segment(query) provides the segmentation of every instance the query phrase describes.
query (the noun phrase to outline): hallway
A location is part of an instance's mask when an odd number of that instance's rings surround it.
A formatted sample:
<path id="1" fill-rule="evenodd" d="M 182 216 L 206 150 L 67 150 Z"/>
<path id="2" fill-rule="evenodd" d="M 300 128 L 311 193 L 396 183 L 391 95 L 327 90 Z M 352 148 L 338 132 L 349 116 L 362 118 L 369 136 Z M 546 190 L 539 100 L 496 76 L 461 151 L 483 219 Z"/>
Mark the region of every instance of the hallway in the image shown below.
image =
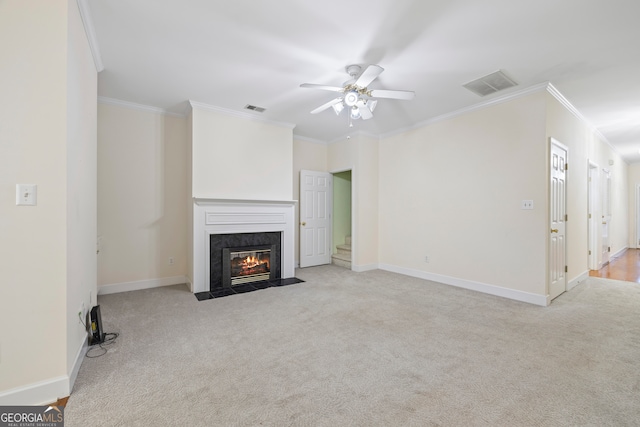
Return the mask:
<path id="1" fill-rule="evenodd" d="M 589 275 L 593 277 L 599 277 L 632 282 L 640 283 L 640 249 L 628 249 L 617 257 L 611 259 L 610 263 L 599 270 L 591 270 Z"/>

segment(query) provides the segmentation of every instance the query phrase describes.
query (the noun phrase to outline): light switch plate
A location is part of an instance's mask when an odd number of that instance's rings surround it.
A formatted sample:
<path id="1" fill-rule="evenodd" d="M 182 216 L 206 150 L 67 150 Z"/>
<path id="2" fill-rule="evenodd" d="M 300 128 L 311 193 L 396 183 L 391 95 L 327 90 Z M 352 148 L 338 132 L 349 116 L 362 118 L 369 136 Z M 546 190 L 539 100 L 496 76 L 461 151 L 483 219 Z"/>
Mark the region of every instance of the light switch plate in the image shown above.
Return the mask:
<path id="1" fill-rule="evenodd" d="M 37 185 L 33 184 L 16 184 L 16 205 L 29 206 L 33 206 L 37 205 Z"/>

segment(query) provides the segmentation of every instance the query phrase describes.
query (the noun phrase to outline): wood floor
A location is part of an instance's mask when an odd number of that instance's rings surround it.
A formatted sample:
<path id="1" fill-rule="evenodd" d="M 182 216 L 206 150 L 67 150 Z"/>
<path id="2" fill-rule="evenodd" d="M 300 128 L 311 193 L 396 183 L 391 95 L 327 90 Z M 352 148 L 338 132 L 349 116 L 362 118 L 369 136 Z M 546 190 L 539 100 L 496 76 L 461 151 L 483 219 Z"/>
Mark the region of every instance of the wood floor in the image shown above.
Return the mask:
<path id="1" fill-rule="evenodd" d="M 633 282 L 640 283 L 640 249 L 628 249 L 617 257 L 610 260 L 610 263 L 599 270 L 591 270 L 589 275 L 595 277 L 600 277 Z"/>

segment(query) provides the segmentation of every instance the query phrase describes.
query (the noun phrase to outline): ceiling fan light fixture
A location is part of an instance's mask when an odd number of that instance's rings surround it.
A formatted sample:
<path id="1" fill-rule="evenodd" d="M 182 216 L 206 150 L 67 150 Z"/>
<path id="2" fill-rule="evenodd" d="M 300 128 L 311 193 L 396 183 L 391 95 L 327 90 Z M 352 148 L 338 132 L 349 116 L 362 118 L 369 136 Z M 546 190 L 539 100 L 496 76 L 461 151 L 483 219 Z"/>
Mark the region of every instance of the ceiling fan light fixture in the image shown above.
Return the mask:
<path id="1" fill-rule="evenodd" d="M 341 102 L 335 104 L 334 103 L 332 107 L 336 114 L 337 115 L 339 115 L 344 108 L 344 104 Z"/>
<path id="2" fill-rule="evenodd" d="M 366 105 L 369 109 L 372 113 L 373 112 L 376 106 L 378 101 L 373 99 L 369 99 L 368 101 L 367 99 Z"/>
<path id="3" fill-rule="evenodd" d="M 354 106 L 351 107 L 351 110 L 350 115 L 352 119 L 359 119 L 361 116 L 360 111 L 358 107 L 354 105 Z"/>
<path id="4" fill-rule="evenodd" d="M 355 91 L 350 91 L 346 93 L 344 98 L 344 102 L 347 106 L 351 107 L 355 106 L 359 99 L 358 93 Z"/>

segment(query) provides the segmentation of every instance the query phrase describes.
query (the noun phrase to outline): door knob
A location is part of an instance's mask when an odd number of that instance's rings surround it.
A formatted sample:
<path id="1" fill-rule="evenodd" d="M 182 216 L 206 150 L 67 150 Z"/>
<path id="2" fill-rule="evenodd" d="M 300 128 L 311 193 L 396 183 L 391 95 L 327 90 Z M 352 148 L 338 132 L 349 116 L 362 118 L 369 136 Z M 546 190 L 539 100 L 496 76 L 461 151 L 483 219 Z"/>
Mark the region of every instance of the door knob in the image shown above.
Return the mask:
<path id="1" fill-rule="evenodd" d="M 559 230 L 557 229 L 551 229 L 551 233 L 558 233 Z"/>
<path id="2" fill-rule="evenodd" d="M 306 222 L 301 222 L 302 227 L 303 226 L 306 226 Z"/>

